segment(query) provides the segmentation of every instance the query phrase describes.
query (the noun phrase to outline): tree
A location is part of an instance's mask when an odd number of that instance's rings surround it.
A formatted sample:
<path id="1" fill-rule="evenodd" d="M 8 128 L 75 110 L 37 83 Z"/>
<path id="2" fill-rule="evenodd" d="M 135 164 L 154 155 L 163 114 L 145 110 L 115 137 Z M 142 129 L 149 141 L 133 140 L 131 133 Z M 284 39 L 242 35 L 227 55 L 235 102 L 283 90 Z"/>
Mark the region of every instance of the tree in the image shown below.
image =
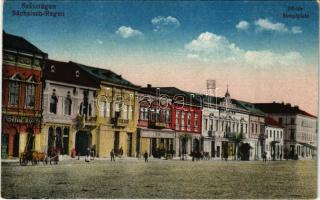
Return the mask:
<path id="1" fill-rule="evenodd" d="M 236 160 L 238 159 L 238 155 L 237 155 L 239 151 L 239 145 L 245 138 L 243 134 L 244 133 L 241 133 L 237 135 L 236 133 L 233 137 L 235 145 L 234 154 L 234 159 Z"/>
<path id="2" fill-rule="evenodd" d="M 180 135 L 179 138 L 182 143 L 182 153 L 181 151 L 182 156 L 182 160 L 184 160 L 184 157 L 186 153 L 186 149 L 187 143 L 190 138 L 191 141 L 192 137 L 192 136 L 188 134 L 182 134 L 184 135 Z"/>

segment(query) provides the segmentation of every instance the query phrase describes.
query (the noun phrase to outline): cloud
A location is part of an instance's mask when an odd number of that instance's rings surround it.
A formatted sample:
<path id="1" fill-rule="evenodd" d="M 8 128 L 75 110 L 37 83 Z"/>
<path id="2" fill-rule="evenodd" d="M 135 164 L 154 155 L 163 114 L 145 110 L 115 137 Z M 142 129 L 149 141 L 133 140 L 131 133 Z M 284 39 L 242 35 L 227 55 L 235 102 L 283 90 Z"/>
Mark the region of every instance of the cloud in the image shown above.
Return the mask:
<path id="1" fill-rule="evenodd" d="M 261 19 L 261 18 L 255 21 L 255 25 L 257 26 L 257 30 L 260 31 L 267 31 L 284 32 L 288 32 L 288 29 L 285 24 L 278 22 L 279 23 L 274 23 L 270 21 L 267 19 Z"/>
<path id="2" fill-rule="evenodd" d="M 136 30 L 128 26 L 121 26 L 121 28 L 120 26 L 116 32 L 116 34 L 120 35 L 121 37 L 126 39 L 132 37 L 142 36 L 143 35 L 142 32 L 141 32 L 138 30 Z"/>
<path id="3" fill-rule="evenodd" d="M 291 29 L 291 30 L 293 34 L 297 34 L 302 33 L 302 31 L 301 27 L 297 26 L 293 26 Z"/>
<path id="4" fill-rule="evenodd" d="M 240 30 L 247 30 L 249 27 L 249 23 L 246 21 L 243 20 L 239 22 L 236 26 L 237 29 Z"/>
<path id="5" fill-rule="evenodd" d="M 99 44 L 103 44 L 103 41 L 99 39 L 98 39 L 95 41 Z"/>
<path id="6" fill-rule="evenodd" d="M 229 41 L 226 37 L 209 32 L 202 33 L 195 39 L 184 45 L 187 52 L 186 58 L 197 60 L 216 63 L 221 64 L 232 64 L 238 66 L 244 66 L 258 68 L 271 68 L 284 67 L 297 66 L 303 63 L 304 59 L 300 53 L 295 51 L 291 51 L 283 53 L 277 53 L 270 50 L 249 50 L 249 51 L 242 49 L 235 44 Z"/>
<path id="7" fill-rule="evenodd" d="M 167 32 L 172 31 L 176 29 L 180 26 L 180 23 L 178 19 L 174 17 L 170 16 L 166 17 L 162 16 L 157 16 L 151 20 L 151 23 L 155 26 L 154 31 L 157 32 Z"/>

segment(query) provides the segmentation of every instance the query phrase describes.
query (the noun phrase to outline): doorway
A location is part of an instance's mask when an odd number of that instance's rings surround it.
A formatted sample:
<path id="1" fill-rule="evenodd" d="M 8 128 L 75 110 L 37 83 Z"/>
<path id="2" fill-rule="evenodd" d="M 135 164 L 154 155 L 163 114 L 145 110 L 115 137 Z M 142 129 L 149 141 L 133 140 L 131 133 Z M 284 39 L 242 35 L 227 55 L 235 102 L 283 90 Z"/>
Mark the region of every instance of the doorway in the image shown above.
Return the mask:
<path id="1" fill-rule="evenodd" d="M 132 133 L 127 133 L 127 155 L 128 157 L 132 157 L 132 140 L 133 142 L 132 137 Z"/>
<path id="2" fill-rule="evenodd" d="M 77 154 L 81 156 L 85 156 L 87 152 L 87 148 L 90 148 L 91 144 L 91 139 L 92 137 L 90 132 L 82 131 L 80 131 L 76 133 L 76 150 Z"/>

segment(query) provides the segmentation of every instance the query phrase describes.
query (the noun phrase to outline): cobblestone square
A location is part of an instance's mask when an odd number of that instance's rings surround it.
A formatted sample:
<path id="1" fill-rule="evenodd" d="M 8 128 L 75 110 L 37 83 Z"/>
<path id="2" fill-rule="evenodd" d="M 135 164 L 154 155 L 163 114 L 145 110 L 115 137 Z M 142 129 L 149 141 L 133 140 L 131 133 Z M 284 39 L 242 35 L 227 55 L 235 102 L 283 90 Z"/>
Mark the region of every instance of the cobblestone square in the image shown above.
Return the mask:
<path id="1" fill-rule="evenodd" d="M 188 161 L 151 159 L 147 164 L 143 160 L 129 159 L 119 159 L 114 162 L 107 160 L 96 160 L 86 163 L 82 160 L 63 160 L 57 165 L 45 165 L 41 163 L 35 167 L 30 165 L 23 167 L 14 162 L 2 163 L 2 184 L 1 189 L 3 198 L 241 198 L 245 199 L 250 198 L 316 198 L 316 161 L 277 161 L 264 163 L 260 161 L 239 162 L 235 161 L 200 161 L 196 162 Z"/>

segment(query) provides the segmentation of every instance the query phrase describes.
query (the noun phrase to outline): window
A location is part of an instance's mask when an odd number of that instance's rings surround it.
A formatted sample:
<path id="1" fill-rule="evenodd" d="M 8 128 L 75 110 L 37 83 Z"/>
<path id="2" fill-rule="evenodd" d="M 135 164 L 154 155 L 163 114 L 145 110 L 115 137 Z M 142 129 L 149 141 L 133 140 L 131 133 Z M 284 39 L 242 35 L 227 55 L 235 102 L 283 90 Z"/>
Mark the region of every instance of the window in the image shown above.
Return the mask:
<path id="1" fill-rule="evenodd" d="M 50 113 L 52 113 L 57 114 L 57 106 L 58 100 L 55 94 L 53 94 L 50 99 Z"/>
<path id="2" fill-rule="evenodd" d="M 130 120 L 131 118 L 131 114 L 132 110 L 130 105 L 127 105 L 127 119 Z"/>
<path id="3" fill-rule="evenodd" d="M 281 130 L 280 132 L 280 138 L 282 138 L 283 137 L 282 132 Z"/>
<path id="4" fill-rule="evenodd" d="M 213 119 L 210 119 L 210 126 L 209 130 L 212 131 L 213 129 Z"/>
<path id="5" fill-rule="evenodd" d="M 218 124 L 219 124 L 218 120 L 216 120 L 216 131 L 218 131 Z"/>
<path id="6" fill-rule="evenodd" d="M 294 125 L 295 123 L 295 118 L 291 118 L 291 125 Z"/>
<path id="7" fill-rule="evenodd" d="M 178 111 L 176 111 L 176 117 L 175 122 L 177 131 L 179 128 L 179 118 L 180 112 Z"/>
<path id="8" fill-rule="evenodd" d="M 184 122 L 186 121 L 184 119 L 185 115 L 184 111 L 182 111 L 181 114 L 181 130 L 184 130 L 185 124 Z"/>
<path id="9" fill-rule="evenodd" d="M 208 119 L 206 117 L 205 122 L 205 126 L 204 124 L 205 130 L 208 130 Z"/>
<path id="10" fill-rule="evenodd" d="M 270 130 L 270 138 L 272 138 L 272 130 Z"/>
<path id="11" fill-rule="evenodd" d="M 140 120 L 143 120 L 144 118 L 144 108 L 140 108 Z"/>
<path id="12" fill-rule="evenodd" d="M 279 131 L 277 131 L 277 138 L 279 138 Z"/>
<path id="13" fill-rule="evenodd" d="M 195 114 L 194 118 L 195 116 L 194 123 L 194 127 L 197 128 L 198 128 L 198 115 L 196 112 Z"/>
<path id="14" fill-rule="evenodd" d="M 254 124 L 251 124 L 252 129 L 252 133 L 254 133 Z"/>
<path id="15" fill-rule="evenodd" d="M 192 113 L 188 112 L 187 116 L 187 120 L 188 130 L 190 128 L 191 124 L 191 114 Z"/>
<path id="16" fill-rule="evenodd" d="M 258 124 L 255 124 L 255 132 L 258 133 Z"/>
<path id="17" fill-rule="evenodd" d="M 35 105 L 35 88 L 34 84 L 27 84 L 26 87 L 26 106 L 29 107 L 34 107 Z"/>
<path id="18" fill-rule="evenodd" d="M 245 124 L 245 131 L 247 134 L 247 129 L 248 127 L 247 126 L 249 125 Z"/>
<path id="19" fill-rule="evenodd" d="M 290 139 L 293 140 L 295 139 L 295 130 L 293 129 L 291 129 L 290 135 Z"/>
<path id="20" fill-rule="evenodd" d="M 19 91 L 20 87 L 18 82 L 14 81 L 13 81 L 9 83 L 9 104 L 12 106 L 18 106 L 19 98 Z"/>
<path id="21" fill-rule="evenodd" d="M 72 101 L 70 96 L 69 94 L 66 98 L 64 104 L 65 102 L 64 107 L 64 111 L 65 115 L 71 115 Z"/>

